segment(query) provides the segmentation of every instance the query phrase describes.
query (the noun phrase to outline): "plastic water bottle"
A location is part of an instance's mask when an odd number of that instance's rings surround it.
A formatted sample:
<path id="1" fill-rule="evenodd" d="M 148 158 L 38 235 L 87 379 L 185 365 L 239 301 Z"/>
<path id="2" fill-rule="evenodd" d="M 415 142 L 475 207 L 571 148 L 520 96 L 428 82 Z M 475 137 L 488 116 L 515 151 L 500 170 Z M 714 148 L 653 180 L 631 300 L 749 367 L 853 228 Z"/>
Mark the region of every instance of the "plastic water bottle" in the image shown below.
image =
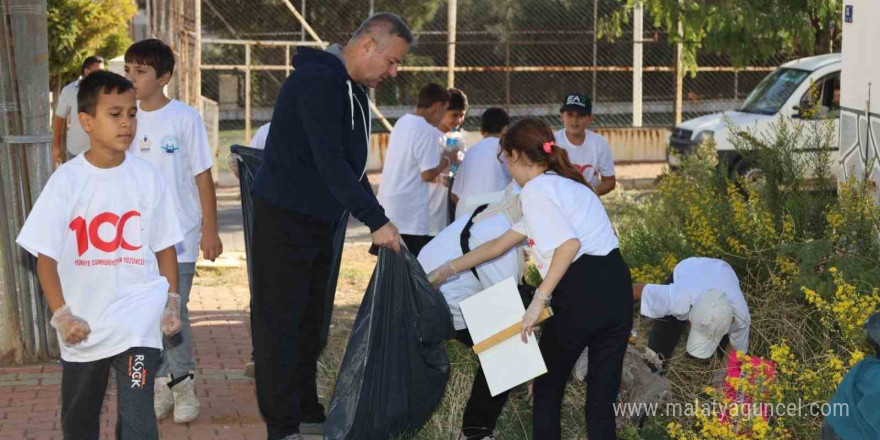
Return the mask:
<path id="1" fill-rule="evenodd" d="M 464 140 L 461 133 L 458 129 L 454 129 L 445 136 L 444 154 L 449 154 L 455 152 L 457 155 L 460 162 L 461 156 L 464 149 Z M 450 168 L 450 173 L 455 174 L 459 168 L 459 164 L 453 164 Z"/>

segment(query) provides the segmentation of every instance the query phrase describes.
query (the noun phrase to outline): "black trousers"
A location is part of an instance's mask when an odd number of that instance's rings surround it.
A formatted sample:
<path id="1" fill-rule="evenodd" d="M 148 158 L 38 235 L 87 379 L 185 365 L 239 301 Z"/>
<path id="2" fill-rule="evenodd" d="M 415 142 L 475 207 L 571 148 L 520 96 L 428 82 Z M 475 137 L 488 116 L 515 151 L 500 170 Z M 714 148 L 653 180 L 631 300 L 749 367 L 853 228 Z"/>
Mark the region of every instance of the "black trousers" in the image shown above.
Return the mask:
<path id="1" fill-rule="evenodd" d="M 117 413 L 116 440 L 159 440 L 159 434 L 153 406 L 154 400 L 154 380 L 160 357 L 160 349 L 136 347 L 115 356 L 90 362 L 72 362 L 62 361 L 61 412 L 61 421 L 65 440 L 99 440 L 100 414 L 106 391 L 111 369 L 115 372 L 117 387 Z"/>
<path id="2" fill-rule="evenodd" d="M 257 399 L 261 413 L 266 423 L 269 440 L 279 439 L 299 431 L 299 422 L 324 422 L 324 410 L 318 401 L 316 380 L 319 339 L 324 317 L 324 302 L 332 254 L 333 223 L 292 213 L 257 196 L 254 201 L 254 219 L 256 226 L 253 238 L 253 273 L 252 318 Z"/>
<path id="3" fill-rule="evenodd" d="M 580 256 L 570 267 L 553 293 L 552 305 L 554 313 L 542 330 L 539 345 L 549 372 L 534 381 L 534 440 L 556 440 L 561 439 L 560 412 L 566 384 L 578 358 L 585 348 L 589 347 L 589 366 L 586 378 L 587 386 L 585 414 L 589 440 L 617 439 L 613 405 L 616 401 L 619 390 L 624 356 L 631 330 L 633 307 L 630 270 L 616 249 L 606 256 Z"/>
<path id="4" fill-rule="evenodd" d="M 406 246 L 412 254 L 412 255 L 417 257 L 422 248 L 435 237 L 430 236 L 414 235 L 401 234 L 401 238 Z"/>
<path id="5" fill-rule="evenodd" d="M 666 364 L 673 354 L 675 348 L 679 342 L 683 333 L 688 327 L 687 321 L 680 321 L 674 316 L 671 315 L 656 319 L 653 319 L 648 339 L 648 347 L 660 356 L 664 366 L 663 370 L 664 374 L 666 370 Z M 729 341 L 729 335 L 725 335 L 721 340 L 716 351 L 716 356 L 724 356 L 726 347 Z"/>
<path id="6" fill-rule="evenodd" d="M 468 440 L 481 440 L 485 437 L 492 437 L 497 421 L 508 399 L 509 392 L 504 392 L 492 398 L 482 366 L 478 366 L 468 401 L 464 413 L 462 425 L 462 432 Z M 474 345 L 468 330 L 458 330 L 455 336 L 457 340 L 469 347 Z"/>

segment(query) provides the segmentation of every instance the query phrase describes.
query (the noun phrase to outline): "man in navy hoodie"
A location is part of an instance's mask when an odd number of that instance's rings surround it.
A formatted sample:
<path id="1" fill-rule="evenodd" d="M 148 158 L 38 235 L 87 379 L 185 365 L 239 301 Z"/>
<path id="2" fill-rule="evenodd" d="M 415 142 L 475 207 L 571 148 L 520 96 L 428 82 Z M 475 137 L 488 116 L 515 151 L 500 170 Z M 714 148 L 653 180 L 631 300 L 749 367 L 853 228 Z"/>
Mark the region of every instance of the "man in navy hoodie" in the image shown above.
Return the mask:
<path id="1" fill-rule="evenodd" d="M 315 382 L 318 340 L 324 315 L 324 297 L 330 274 L 333 228 L 347 210 L 370 228 L 374 245 L 399 250 L 400 233 L 388 219 L 373 193 L 365 174 L 370 134 L 370 109 L 365 87 L 375 87 L 388 77 L 394 77 L 412 41 L 412 34 L 401 18 L 391 13 L 379 13 L 368 18 L 355 32 L 345 47 L 334 45 L 324 51 L 300 47 L 294 60 L 295 70 L 284 83 L 277 99 L 265 149 L 264 162 L 253 182 L 255 228 L 253 240 L 253 276 L 252 319 L 258 405 L 267 425 L 268 439 L 301 439 L 300 429 L 321 433 L 325 417 L 324 409 L 318 402 Z"/>

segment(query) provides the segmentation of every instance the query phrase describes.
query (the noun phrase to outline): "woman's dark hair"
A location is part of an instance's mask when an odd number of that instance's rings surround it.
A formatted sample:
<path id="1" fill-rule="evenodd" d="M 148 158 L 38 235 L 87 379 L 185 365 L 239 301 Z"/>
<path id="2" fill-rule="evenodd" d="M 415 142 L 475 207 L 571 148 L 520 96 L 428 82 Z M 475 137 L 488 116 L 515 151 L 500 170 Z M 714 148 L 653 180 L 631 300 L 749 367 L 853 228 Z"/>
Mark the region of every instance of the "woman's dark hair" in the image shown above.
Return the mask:
<path id="1" fill-rule="evenodd" d="M 500 141 L 501 150 L 499 154 L 504 153 L 510 156 L 512 151 L 517 150 L 520 155 L 528 158 L 533 164 L 546 165 L 548 169 L 564 177 L 571 179 L 592 189 L 583 176 L 571 163 L 565 150 L 555 144 L 555 137 L 549 125 L 541 120 L 530 118 L 517 121 L 503 136 Z M 548 154 L 544 149 L 544 144 L 548 142 L 552 144 Z"/>

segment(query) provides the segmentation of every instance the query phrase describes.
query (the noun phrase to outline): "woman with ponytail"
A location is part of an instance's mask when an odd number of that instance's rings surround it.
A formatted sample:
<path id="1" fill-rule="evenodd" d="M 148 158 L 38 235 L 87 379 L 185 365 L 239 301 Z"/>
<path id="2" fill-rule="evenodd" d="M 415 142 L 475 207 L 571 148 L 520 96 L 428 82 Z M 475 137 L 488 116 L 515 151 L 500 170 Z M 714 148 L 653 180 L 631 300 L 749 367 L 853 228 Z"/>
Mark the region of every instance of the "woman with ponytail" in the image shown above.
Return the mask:
<path id="1" fill-rule="evenodd" d="M 567 380 L 581 352 L 588 347 L 590 359 L 587 377 L 586 417 L 588 436 L 591 440 L 617 439 L 613 405 L 619 390 L 623 359 L 631 329 L 633 308 L 630 272 L 618 249 L 618 241 L 602 204 L 577 169 L 572 166 L 565 151 L 555 144 L 553 133 L 547 123 L 534 119 L 525 119 L 512 126 L 501 140 L 501 149 L 514 180 L 523 187 L 521 195 L 523 218 L 503 235 L 440 267 L 429 274 L 431 284 L 438 285 L 455 274 L 496 258 L 527 238 L 543 280 L 524 316 L 521 337 L 523 341 L 536 329 L 535 325 L 542 310 L 552 304 L 554 315 L 545 325 L 539 344 L 549 372 L 534 381 L 534 440 L 556 440 L 561 438 L 560 411 Z"/>

